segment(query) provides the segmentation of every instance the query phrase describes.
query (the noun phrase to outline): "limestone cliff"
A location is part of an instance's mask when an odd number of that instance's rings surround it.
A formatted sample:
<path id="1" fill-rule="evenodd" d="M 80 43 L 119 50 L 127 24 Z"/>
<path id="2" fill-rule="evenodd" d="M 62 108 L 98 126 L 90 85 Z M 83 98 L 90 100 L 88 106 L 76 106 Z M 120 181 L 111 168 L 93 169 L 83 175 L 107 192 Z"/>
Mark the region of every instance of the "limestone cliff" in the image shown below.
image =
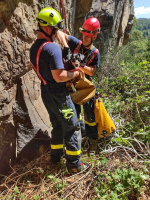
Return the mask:
<path id="1" fill-rule="evenodd" d="M 31 45 L 36 38 L 37 23 L 36 23 L 35 18 L 41 8 L 51 6 L 62 14 L 62 0 L 0 0 L 0 164 L 0 174 L 7 174 L 11 164 L 15 161 L 16 157 L 26 156 L 30 160 L 43 153 L 45 149 L 49 147 L 50 141 L 48 135 L 50 136 L 51 130 L 48 114 L 41 100 L 40 93 L 40 83 L 31 67 L 29 59 L 29 50 Z M 83 23 L 86 17 L 93 16 L 97 17 L 100 21 L 101 25 L 101 33 L 99 34 L 95 44 L 99 49 L 102 54 L 106 54 L 111 45 L 111 40 L 115 41 L 116 45 L 120 46 L 127 43 L 129 38 L 129 34 L 131 30 L 133 22 L 133 0 L 64 0 L 65 10 L 65 16 L 66 32 L 69 34 L 73 34 L 80 38 L 81 36 L 78 31 L 78 29 Z"/>

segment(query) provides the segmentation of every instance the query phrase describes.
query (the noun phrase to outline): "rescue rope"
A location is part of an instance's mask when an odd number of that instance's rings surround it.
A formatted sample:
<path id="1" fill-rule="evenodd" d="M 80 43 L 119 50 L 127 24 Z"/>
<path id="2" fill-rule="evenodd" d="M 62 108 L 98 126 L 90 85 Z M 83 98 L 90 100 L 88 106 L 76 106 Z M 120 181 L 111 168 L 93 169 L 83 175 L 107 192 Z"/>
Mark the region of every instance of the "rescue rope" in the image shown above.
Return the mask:
<path id="1" fill-rule="evenodd" d="M 65 14 L 64 1 L 63 0 L 61 1 L 62 3 L 62 10 L 63 14 L 64 24 L 65 26 Z M 65 27 L 63 30 L 64 34 L 65 32 Z"/>
<path id="2" fill-rule="evenodd" d="M 144 144 L 145 143 L 141 141 L 136 138 L 135 137 L 136 133 L 133 135 L 126 138 L 122 138 L 122 140 L 124 140 L 126 142 L 127 146 L 124 145 L 119 142 L 116 141 L 118 140 L 112 140 L 115 138 L 120 138 L 120 137 L 119 133 L 117 133 L 118 131 L 114 133 L 107 139 L 107 137 L 106 136 L 106 141 L 104 141 L 101 139 L 99 140 L 98 145 L 100 151 L 104 153 L 113 153 L 118 151 L 118 152 L 122 150 L 126 153 L 128 161 L 129 160 L 133 161 L 136 155 L 139 159 L 138 158 L 138 162 L 144 162 L 144 161 L 146 158 L 149 162 L 150 156 L 150 148 L 148 143 Z M 146 132 L 142 134 L 145 135 L 147 135 L 148 132 Z M 137 145 L 134 145 L 132 144 L 131 141 L 135 144 Z M 141 136 L 141 133 L 137 133 L 140 134 Z"/>

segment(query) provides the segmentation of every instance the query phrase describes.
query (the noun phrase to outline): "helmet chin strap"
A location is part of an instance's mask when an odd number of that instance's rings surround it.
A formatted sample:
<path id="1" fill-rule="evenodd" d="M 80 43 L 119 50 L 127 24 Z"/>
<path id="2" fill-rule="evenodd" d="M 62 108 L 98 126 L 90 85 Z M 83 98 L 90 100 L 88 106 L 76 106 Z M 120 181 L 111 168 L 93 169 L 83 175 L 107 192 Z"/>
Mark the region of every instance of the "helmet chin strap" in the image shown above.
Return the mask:
<path id="1" fill-rule="evenodd" d="M 92 37 L 91 40 L 90 44 L 86 45 L 87 46 L 84 45 L 85 48 L 90 47 L 93 42 L 93 41 Z M 82 41 L 83 43 L 83 40 Z"/>
<path id="2" fill-rule="evenodd" d="M 56 34 L 55 33 L 55 28 L 53 26 L 53 29 L 50 35 L 45 32 L 41 27 L 42 26 L 39 26 L 39 30 L 36 31 L 42 32 L 45 36 L 49 38 L 51 42 L 53 42 L 52 35 Z"/>

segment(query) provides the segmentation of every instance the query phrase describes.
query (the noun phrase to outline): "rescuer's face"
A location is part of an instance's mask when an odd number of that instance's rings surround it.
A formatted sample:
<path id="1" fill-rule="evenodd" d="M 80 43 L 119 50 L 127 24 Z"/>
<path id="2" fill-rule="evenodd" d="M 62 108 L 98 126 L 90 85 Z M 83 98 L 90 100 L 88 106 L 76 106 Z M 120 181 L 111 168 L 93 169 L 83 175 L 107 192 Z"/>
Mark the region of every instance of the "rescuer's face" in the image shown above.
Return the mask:
<path id="1" fill-rule="evenodd" d="M 91 44 L 91 42 L 92 38 L 88 36 L 84 35 L 83 36 L 83 45 L 85 46 L 89 46 L 87 45 Z"/>

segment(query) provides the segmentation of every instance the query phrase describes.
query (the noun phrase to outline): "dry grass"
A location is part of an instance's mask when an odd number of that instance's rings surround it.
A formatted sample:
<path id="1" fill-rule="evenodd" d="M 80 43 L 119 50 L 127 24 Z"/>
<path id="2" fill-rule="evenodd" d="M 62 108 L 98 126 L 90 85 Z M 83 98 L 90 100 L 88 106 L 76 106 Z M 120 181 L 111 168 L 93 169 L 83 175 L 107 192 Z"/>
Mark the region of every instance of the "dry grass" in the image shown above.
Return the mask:
<path id="1" fill-rule="evenodd" d="M 22 199 L 29 200 L 48 200 L 52 199 L 54 200 L 58 199 L 73 200 L 81 200 L 98 199 L 97 194 L 94 189 L 95 185 L 95 181 L 100 173 L 107 174 L 108 171 L 114 171 L 120 166 L 124 163 L 128 163 L 128 167 L 132 167 L 136 170 L 142 167 L 143 164 L 135 161 L 129 161 L 125 152 L 125 151 L 120 150 L 111 153 L 103 154 L 89 158 L 86 153 L 82 155 L 82 160 L 88 162 L 89 166 L 86 170 L 80 173 L 74 175 L 70 175 L 67 171 L 65 165 L 65 161 L 63 158 L 60 164 L 54 165 L 51 161 L 50 156 L 50 152 L 47 152 L 39 158 L 36 159 L 31 162 L 27 162 L 24 160 L 12 167 L 12 169 L 8 176 L 3 179 L 0 186 L 0 199 L 3 200 L 24 200 Z M 139 200 L 146 200 L 150 199 L 150 182 L 145 182 L 145 186 L 147 189 L 143 195 L 144 196 L 140 196 Z M 107 165 L 103 164 L 100 159 L 108 158 Z M 137 199 L 136 194 L 133 193 L 129 199 Z M 104 178 L 100 178 L 104 181 Z"/>

